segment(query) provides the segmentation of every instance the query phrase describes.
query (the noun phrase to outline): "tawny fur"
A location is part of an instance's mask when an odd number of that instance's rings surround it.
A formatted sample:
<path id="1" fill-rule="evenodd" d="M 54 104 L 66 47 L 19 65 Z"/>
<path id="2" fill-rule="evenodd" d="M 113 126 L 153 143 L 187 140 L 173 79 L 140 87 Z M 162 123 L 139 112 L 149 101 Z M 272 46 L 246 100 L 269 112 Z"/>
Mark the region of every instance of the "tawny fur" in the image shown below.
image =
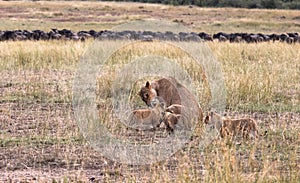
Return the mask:
<path id="1" fill-rule="evenodd" d="M 171 113 L 181 115 L 182 111 L 179 106 L 185 106 L 188 110 L 185 111 L 185 116 L 188 117 L 196 115 L 200 118 L 197 118 L 203 120 L 203 112 L 197 101 L 189 90 L 178 82 L 175 78 L 169 77 L 167 78 L 163 78 L 150 83 L 148 80 L 146 83 L 146 85 L 141 88 L 139 94 L 141 98 L 147 105 L 151 107 L 153 100 L 158 97 L 160 101 L 165 103 L 166 106 L 171 108 L 167 108 L 166 111 Z M 192 120 L 187 120 L 185 121 L 189 122 Z M 188 124 L 187 126 L 192 126 Z"/>
<path id="2" fill-rule="evenodd" d="M 180 130 L 186 130 L 191 131 L 193 126 L 190 125 L 193 124 L 194 124 L 193 120 L 198 120 L 196 116 L 193 116 L 193 114 L 190 114 L 188 109 L 185 106 L 177 104 L 174 104 L 166 108 L 162 121 L 165 124 L 167 131 L 173 132 L 175 129 Z"/>
<path id="3" fill-rule="evenodd" d="M 149 106 L 151 105 L 151 101 L 156 97 L 159 96 L 165 102 L 167 107 L 173 104 L 181 104 L 180 96 L 178 92 L 178 87 L 183 87 L 182 85 L 177 82 L 174 78 L 164 78 L 160 79 L 150 83 L 151 82 L 147 81 L 145 86 L 142 87 L 139 93 L 140 96 L 143 101 Z"/>
<path id="4" fill-rule="evenodd" d="M 169 112 L 165 112 L 164 116 L 162 120 L 164 123 L 166 127 L 167 131 L 173 132 L 175 128 L 175 126 L 178 122 L 181 116 L 180 114 L 174 114 Z"/>
<path id="5" fill-rule="evenodd" d="M 163 117 L 164 111 L 165 111 L 164 107 L 162 103 L 156 103 L 155 107 L 154 107 L 150 109 L 137 109 L 132 111 L 128 119 L 129 121 L 129 125 L 134 128 L 142 129 L 148 129 L 155 128 L 159 126 Z"/>
<path id="6" fill-rule="evenodd" d="M 256 136 L 257 138 L 258 132 L 257 124 L 255 120 L 251 118 L 247 118 L 233 119 L 223 117 L 220 115 L 214 112 L 210 112 L 205 118 L 204 122 L 207 123 L 212 123 L 216 125 L 217 129 L 220 129 L 220 136 L 223 138 L 227 136 L 231 136 L 233 137 L 239 135 L 237 134 L 241 134 L 244 138 L 248 138 L 251 132 L 255 138 Z"/>
<path id="7" fill-rule="evenodd" d="M 178 104 L 174 104 L 170 106 L 169 105 L 166 109 L 166 113 L 167 112 L 175 114 L 181 114 L 183 111 L 183 109 L 182 109 L 184 106 Z"/>

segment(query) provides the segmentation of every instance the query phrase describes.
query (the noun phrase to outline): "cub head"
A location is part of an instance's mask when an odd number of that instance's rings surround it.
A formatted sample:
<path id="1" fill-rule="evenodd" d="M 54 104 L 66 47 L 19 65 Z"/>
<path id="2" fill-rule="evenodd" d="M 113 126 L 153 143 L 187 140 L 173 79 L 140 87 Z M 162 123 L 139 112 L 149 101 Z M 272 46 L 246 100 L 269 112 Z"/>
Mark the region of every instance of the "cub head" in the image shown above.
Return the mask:
<path id="1" fill-rule="evenodd" d="M 154 107 L 152 106 L 153 102 L 152 101 L 157 97 L 157 93 L 155 89 L 151 87 L 151 84 L 147 81 L 145 86 L 143 86 L 138 94 L 139 94 L 141 98 L 146 104 L 147 105 L 151 107 Z"/>
<path id="2" fill-rule="evenodd" d="M 220 130 L 222 127 L 223 122 L 224 118 L 219 114 L 213 111 L 208 111 L 210 112 L 206 112 L 206 114 L 203 120 L 204 124 L 209 125 L 214 125 L 217 130 Z"/>

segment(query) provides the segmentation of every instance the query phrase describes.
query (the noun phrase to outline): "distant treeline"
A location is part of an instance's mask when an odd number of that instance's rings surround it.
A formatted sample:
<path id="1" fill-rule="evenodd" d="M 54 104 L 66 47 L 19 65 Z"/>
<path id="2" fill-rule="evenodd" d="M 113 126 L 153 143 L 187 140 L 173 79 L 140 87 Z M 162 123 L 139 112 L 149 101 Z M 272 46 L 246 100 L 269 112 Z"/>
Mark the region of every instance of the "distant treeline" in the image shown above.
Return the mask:
<path id="1" fill-rule="evenodd" d="M 129 1 L 133 2 L 152 3 L 168 4 L 175 5 L 194 5 L 202 7 L 227 7 L 248 8 L 256 8 L 277 9 L 300 9 L 300 1 L 298 0 L 113 0 L 116 1 Z M 106 0 L 109 1 L 111 0 Z"/>

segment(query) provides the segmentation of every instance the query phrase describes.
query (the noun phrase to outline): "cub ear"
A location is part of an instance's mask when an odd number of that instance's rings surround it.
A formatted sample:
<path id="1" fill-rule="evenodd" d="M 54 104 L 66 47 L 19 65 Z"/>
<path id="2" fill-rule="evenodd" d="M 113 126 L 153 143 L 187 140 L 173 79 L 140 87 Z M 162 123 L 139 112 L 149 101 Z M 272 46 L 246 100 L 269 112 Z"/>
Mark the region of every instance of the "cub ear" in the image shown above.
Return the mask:
<path id="1" fill-rule="evenodd" d="M 209 116 L 206 116 L 204 120 L 204 123 L 207 124 L 209 123 Z"/>
<path id="2" fill-rule="evenodd" d="M 145 87 L 149 89 L 150 89 L 151 86 L 150 85 L 149 80 L 148 82 L 147 80 L 146 85 Z"/>

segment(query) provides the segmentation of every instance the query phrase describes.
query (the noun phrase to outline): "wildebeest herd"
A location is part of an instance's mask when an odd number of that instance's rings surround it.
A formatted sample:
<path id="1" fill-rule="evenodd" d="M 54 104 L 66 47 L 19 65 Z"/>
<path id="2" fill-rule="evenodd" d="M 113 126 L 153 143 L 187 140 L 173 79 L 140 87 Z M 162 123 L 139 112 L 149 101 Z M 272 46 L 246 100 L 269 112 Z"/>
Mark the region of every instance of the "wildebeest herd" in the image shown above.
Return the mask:
<path id="1" fill-rule="evenodd" d="M 300 43 L 300 35 L 297 33 L 268 34 L 256 33 L 227 33 L 221 32 L 214 34 L 210 34 L 203 32 L 198 33 L 194 32 L 181 32 L 177 34 L 169 31 L 163 32 L 141 31 L 115 31 L 105 30 L 97 31 L 93 30 L 85 31 L 81 31 L 75 32 L 71 30 L 65 29 L 60 30 L 56 29 L 52 29 L 48 32 L 41 30 L 35 30 L 31 31 L 25 30 L 10 30 L 0 31 L 0 41 L 4 41 L 29 40 L 65 40 L 84 41 L 89 38 L 92 38 L 102 40 L 135 40 L 150 41 L 154 40 L 177 41 L 215 41 L 224 42 L 228 41 L 233 43 L 236 42 L 240 42 L 253 43 L 275 41 L 285 42 L 290 44 L 295 43 Z"/>

